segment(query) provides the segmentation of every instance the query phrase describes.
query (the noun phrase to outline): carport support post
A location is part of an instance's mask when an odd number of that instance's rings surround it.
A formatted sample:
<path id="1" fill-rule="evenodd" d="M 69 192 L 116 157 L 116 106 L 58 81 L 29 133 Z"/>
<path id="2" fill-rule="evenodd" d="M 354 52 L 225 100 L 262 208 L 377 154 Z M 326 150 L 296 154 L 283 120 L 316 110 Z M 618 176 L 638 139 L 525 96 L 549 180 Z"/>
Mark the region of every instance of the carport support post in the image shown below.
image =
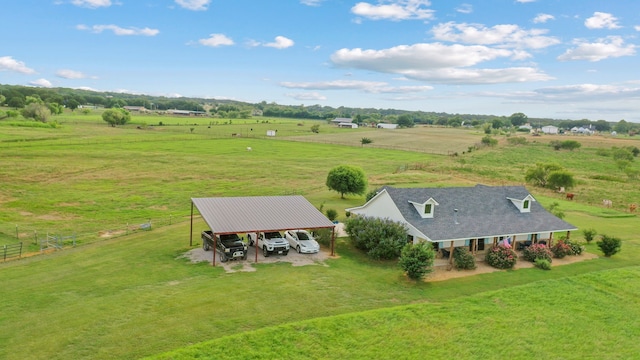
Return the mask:
<path id="1" fill-rule="evenodd" d="M 191 204 L 191 208 L 190 225 L 190 247 L 194 245 L 192 245 L 193 225 L 193 213 L 194 205 L 192 200 Z"/>
<path id="2" fill-rule="evenodd" d="M 335 256 L 335 227 L 332 228 L 331 246 L 331 256 Z"/>
<path id="3" fill-rule="evenodd" d="M 217 246 L 217 238 L 215 234 L 215 233 L 212 232 L 212 236 L 214 241 L 213 252 L 212 266 L 216 267 L 215 266 L 216 264 L 215 262 Z M 205 241 L 204 238 L 203 241 Z"/>

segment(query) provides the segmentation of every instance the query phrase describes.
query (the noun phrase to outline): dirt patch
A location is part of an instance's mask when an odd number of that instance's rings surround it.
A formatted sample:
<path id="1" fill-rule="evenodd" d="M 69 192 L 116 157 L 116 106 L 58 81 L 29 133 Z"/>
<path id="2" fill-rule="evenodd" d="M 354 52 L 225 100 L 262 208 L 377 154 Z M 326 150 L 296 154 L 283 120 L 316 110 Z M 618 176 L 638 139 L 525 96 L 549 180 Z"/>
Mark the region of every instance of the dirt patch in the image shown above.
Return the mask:
<path id="1" fill-rule="evenodd" d="M 434 267 L 434 271 L 426 276 L 424 280 L 429 282 L 440 281 L 456 278 L 470 276 L 498 271 L 507 271 L 494 268 L 488 265 L 484 260 L 476 261 L 476 269 L 472 270 L 462 270 L 450 269 L 450 267 L 445 260 L 438 259 Z M 578 256 L 568 256 L 562 259 L 558 259 L 554 258 L 552 262 L 552 267 L 560 266 L 582 261 L 598 258 L 597 254 L 588 253 L 584 253 Z M 515 265 L 514 269 L 526 268 L 530 268 L 534 267 L 533 263 L 525 260 L 520 257 Z"/>
<path id="2" fill-rule="evenodd" d="M 294 251 L 290 251 L 287 256 L 281 255 L 272 255 L 266 258 L 258 251 L 257 263 L 265 264 L 266 263 L 274 263 L 281 262 L 290 263 L 294 266 L 319 265 L 327 266 L 325 262 L 330 257 L 330 252 L 322 249 L 318 254 L 299 254 Z M 247 260 L 231 260 L 224 263 L 220 262 L 216 257 L 216 265 L 224 268 L 227 273 L 231 273 L 240 271 L 247 272 L 257 271 L 253 264 L 255 264 L 256 254 L 254 247 L 249 247 Z M 205 262 L 212 263 L 213 257 L 213 251 L 204 251 L 201 247 L 190 250 L 180 257 L 189 259 L 193 263 Z"/>

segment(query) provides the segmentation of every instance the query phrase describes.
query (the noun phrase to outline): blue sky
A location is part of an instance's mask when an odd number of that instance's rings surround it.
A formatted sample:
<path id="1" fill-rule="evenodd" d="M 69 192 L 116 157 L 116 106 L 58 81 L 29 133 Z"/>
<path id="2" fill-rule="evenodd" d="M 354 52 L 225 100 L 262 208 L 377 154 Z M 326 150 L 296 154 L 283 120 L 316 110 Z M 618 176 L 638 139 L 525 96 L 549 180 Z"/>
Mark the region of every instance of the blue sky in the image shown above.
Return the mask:
<path id="1" fill-rule="evenodd" d="M 25 0 L 5 2 L 2 7 L 3 40 L 0 44 L 0 84 L 81 88 L 155 95 L 198 97 L 284 104 L 387 108 L 457 113 L 507 115 L 518 112 L 534 117 L 640 122 L 640 62 L 637 56 L 640 32 L 640 1 L 634 0 L 430 0 L 347 1 L 341 0 Z"/>

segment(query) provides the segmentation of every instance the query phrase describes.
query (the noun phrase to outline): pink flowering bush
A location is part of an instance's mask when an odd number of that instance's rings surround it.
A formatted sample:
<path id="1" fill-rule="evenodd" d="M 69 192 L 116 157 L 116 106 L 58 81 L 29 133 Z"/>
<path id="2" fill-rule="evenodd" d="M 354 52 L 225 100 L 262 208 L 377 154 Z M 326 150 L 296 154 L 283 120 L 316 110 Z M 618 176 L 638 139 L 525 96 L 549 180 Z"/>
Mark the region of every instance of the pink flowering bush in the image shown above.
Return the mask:
<path id="1" fill-rule="evenodd" d="M 562 240 L 559 240 L 556 244 L 551 247 L 551 250 L 554 256 L 555 257 L 560 259 L 563 258 L 568 255 L 573 255 L 573 251 L 570 245 L 569 245 Z"/>
<path id="2" fill-rule="evenodd" d="M 546 245 L 542 244 L 533 244 L 523 249 L 523 255 L 524 259 L 531 262 L 535 262 L 536 259 L 544 259 L 550 262 L 552 261 L 552 253 L 550 249 Z"/>
<path id="3" fill-rule="evenodd" d="M 517 259 L 517 255 L 515 251 L 510 247 L 506 247 L 501 245 L 491 247 L 487 252 L 486 257 L 486 262 L 491 266 L 500 269 L 510 269 L 514 267 L 516 263 Z"/>

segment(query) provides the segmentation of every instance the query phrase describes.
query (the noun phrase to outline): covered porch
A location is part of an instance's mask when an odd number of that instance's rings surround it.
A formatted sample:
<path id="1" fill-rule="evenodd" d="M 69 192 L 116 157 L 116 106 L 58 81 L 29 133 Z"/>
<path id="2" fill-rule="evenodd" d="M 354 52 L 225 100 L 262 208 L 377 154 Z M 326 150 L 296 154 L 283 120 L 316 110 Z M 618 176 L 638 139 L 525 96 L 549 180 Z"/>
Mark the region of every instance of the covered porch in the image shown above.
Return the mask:
<path id="1" fill-rule="evenodd" d="M 433 266 L 453 266 L 453 254 L 456 248 L 466 248 L 474 257 L 476 262 L 485 261 L 486 251 L 490 248 L 502 244 L 509 244 L 517 253 L 519 257 L 523 249 L 533 244 L 544 244 L 551 247 L 554 241 L 554 232 L 540 233 L 495 236 L 490 238 L 477 238 L 465 240 L 449 240 L 434 242 L 432 243 L 436 252 L 436 258 Z M 570 239 L 571 231 L 566 231 L 566 240 Z"/>

